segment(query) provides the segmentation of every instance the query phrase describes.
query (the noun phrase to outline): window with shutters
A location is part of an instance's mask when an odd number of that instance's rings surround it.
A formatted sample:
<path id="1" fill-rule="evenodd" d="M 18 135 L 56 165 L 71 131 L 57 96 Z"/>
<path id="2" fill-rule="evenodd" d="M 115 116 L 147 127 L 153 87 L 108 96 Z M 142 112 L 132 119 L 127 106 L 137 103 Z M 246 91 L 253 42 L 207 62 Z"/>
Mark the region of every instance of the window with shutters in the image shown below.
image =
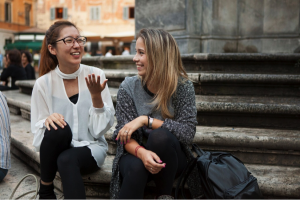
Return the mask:
<path id="1" fill-rule="evenodd" d="M 123 7 L 123 19 L 126 20 L 130 19 L 134 19 L 134 7 Z"/>
<path id="2" fill-rule="evenodd" d="M 128 15 L 129 19 L 134 19 L 134 7 L 129 7 L 129 17 Z"/>
<path id="3" fill-rule="evenodd" d="M 31 5 L 26 3 L 25 4 L 25 25 L 30 26 L 30 17 Z"/>
<path id="4" fill-rule="evenodd" d="M 99 6 L 93 6 L 91 7 L 90 8 L 90 20 L 94 21 L 99 20 L 100 20 L 100 15 L 101 7 Z"/>
<path id="5" fill-rule="evenodd" d="M 55 14 L 55 19 L 62 19 L 63 17 L 63 8 L 56 8 L 56 13 L 55 11 L 56 16 Z"/>
<path id="6" fill-rule="evenodd" d="M 50 11 L 50 18 L 51 20 L 60 19 L 66 19 L 67 21 L 68 17 L 68 8 L 56 7 L 58 8 L 51 8 Z"/>
<path id="7" fill-rule="evenodd" d="M 5 4 L 5 22 L 11 22 L 11 3 L 7 2 Z"/>

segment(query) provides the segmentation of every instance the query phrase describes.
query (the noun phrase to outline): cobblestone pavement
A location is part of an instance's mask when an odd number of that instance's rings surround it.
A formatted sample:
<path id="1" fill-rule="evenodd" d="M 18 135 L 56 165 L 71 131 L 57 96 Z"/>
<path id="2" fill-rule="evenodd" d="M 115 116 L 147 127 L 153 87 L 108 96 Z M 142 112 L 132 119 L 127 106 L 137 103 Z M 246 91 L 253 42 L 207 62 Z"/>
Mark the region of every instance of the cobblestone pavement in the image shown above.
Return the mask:
<path id="1" fill-rule="evenodd" d="M 9 199 L 10 196 L 17 185 L 22 178 L 28 174 L 32 174 L 36 176 L 38 181 L 40 181 L 40 177 L 38 173 L 30 167 L 16 157 L 12 154 L 11 157 L 11 164 L 12 168 L 9 170 L 7 175 L 4 179 L 0 184 L 0 199 Z M 15 198 L 25 193 L 36 189 L 36 183 L 35 179 L 31 176 L 25 179 L 21 184 L 17 190 L 13 198 Z M 63 197 L 61 192 L 57 190 L 55 190 L 58 199 L 62 199 Z M 21 198 L 23 199 L 27 199 L 31 198 L 34 194 L 35 193 L 31 193 Z M 89 199 L 97 199 L 92 197 L 90 197 L 86 197 Z M 38 200 L 38 195 L 37 198 Z"/>
<path id="2" fill-rule="evenodd" d="M 32 169 L 13 155 L 11 155 L 11 168 L 8 172 L 8 173 L 4 179 L 0 184 L 0 195 L 1 193 L 0 199 L 9 199 L 9 198 L 13 191 L 16 186 L 23 177 L 28 174 L 32 174 L 36 176 L 39 182 L 40 176 Z M 21 184 L 16 192 L 13 198 L 17 197 L 22 194 L 36 189 L 36 185 L 35 180 L 33 177 L 27 177 Z M 25 196 L 24 197 L 24 198 L 28 198 L 32 197 L 34 193 L 32 193 Z"/>

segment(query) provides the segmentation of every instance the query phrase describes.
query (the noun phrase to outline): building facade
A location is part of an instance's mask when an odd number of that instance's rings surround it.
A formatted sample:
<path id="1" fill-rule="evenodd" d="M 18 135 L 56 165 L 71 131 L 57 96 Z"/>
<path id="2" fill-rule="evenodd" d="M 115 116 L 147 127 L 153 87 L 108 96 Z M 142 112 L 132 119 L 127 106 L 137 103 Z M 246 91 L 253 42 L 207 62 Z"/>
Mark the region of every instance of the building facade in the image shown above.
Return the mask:
<path id="1" fill-rule="evenodd" d="M 37 24 L 38 28 L 45 29 L 47 30 L 56 20 L 68 20 L 74 23 L 81 31 L 81 35 L 86 36 L 88 39 L 86 50 L 91 52 L 93 56 L 100 49 L 103 55 L 109 49 L 113 49 L 113 55 L 121 54 L 123 48 L 127 46 L 129 47 L 134 35 L 135 25 L 134 14 L 135 0 L 37 0 Z"/>
<path id="2" fill-rule="evenodd" d="M 36 24 L 36 0 L 0 0 L 0 50 L 2 54 L 4 51 L 4 46 L 7 44 L 14 42 L 15 38 L 14 37 L 14 33 L 17 33 L 24 30 L 34 27 Z"/>

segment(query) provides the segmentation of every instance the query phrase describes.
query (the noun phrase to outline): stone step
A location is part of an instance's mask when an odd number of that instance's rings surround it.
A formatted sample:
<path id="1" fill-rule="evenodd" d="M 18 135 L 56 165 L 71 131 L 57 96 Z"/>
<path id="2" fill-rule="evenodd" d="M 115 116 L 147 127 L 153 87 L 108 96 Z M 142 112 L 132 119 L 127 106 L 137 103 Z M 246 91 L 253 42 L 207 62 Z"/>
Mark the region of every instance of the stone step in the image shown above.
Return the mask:
<path id="1" fill-rule="evenodd" d="M 249 74 L 245 73 L 241 74 L 227 73 L 202 73 L 201 71 L 200 76 L 199 86 L 195 86 L 197 94 L 206 95 L 222 95 L 245 96 L 270 96 L 293 97 L 300 97 L 300 75 L 280 74 L 255 74 L 253 73 Z"/>
<path id="2" fill-rule="evenodd" d="M 228 151 L 241 158 L 242 161 L 246 163 L 267 164 L 272 164 L 290 166 L 300 166 L 300 159 L 298 159 L 300 154 L 300 133 L 299 129 L 293 130 L 246 128 L 219 127 L 200 125 L 202 126 L 197 126 L 194 142 L 200 145 L 204 150 L 224 151 Z M 30 120 L 30 96 L 13 91 L 5 91 L 4 93 L 7 97 L 8 104 L 12 113 L 17 114 L 21 114 L 23 118 Z M 116 143 L 111 139 L 117 122 L 115 118 L 115 122 L 112 128 L 107 132 L 105 136 L 109 146 L 108 154 L 115 154 L 116 150 Z M 196 105 L 198 109 L 205 109 L 200 106 Z"/>
<path id="3" fill-rule="evenodd" d="M 299 98 L 287 97 L 258 97 L 236 96 L 216 96 L 196 95 L 196 105 L 198 113 L 197 118 L 199 124 L 209 126 L 253 127 L 295 129 L 299 129 L 300 127 L 299 121 L 300 117 L 300 108 L 299 106 L 300 102 Z"/>
<path id="4" fill-rule="evenodd" d="M 300 187 L 300 183 L 298 178 L 300 174 L 300 167 L 296 167 L 278 166 L 268 165 L 246 164 L 246 166 L 253 174 L 257 179 L 262 192 L 265 197 L 280 198 L 299 198 Z M 25 162 L 39 172 L 39 153 L 35 152 L 32 145 L 33 135 L 30 131 L 30 122 L 17 115 L 11 114 L 11 122 L 12 134 L 11 138 L 12 148 L 12 153 L 23 160 Z M 110 154 L 107 158 L 103 167 L 99 171 L 82 176 L 84 181 L 87 196 L 90 197 L 105 198 L 109 198 L 109 186 L 111 175 L 112 159 L 113 161 L 114 156 Z M 54 182 L 56 187 L 61 190 L 61 181 L 58 173 Z M 151 186 L 150 182 L 149 186 Z"/>
<path id="5" fill-rule="evenodd" d="M 274 54 L 268 54 L 256 53 L 252 54 L 246 53 L 217 53 L 213 54 L 199 53 L 196 54 L 185 54 L 181 56 L 183 64 L 185 68 L 188 72 L 214 72 L 221 73 L 219 72 L 238 73 L 248 73 L 277 74 L 300 74 L 300 69 L 299 64 L 300 54 L 284 54 L 280 53 Z M 83 64 L 94 66 L 103 69 L 136 69 L 135 63 L 133 61 L 133 55 L 129 56 L 116 56 L 110 57 L 98 56 L 87 58 L 83 58 L 82 61 Z"/>
<path id="6" fill-rule="evenodd" d="M 189 79 L 194 82 L 195 92 L 198 95 L 218 95 L 249 96 L 263 96 L 300 97 L 300 75 L 284 74 L 268 74 L 246 73 L 236 74 L 238 73 L 222 73 L 190 72 L 188 75 Z M 133 76 L 137 75 L 137 71 L 129 69 L 130 70 L 120 69 L 104 69 L 108 82 L 109 87 L 113 87 L 118 88 L 122 81 L 127 77 Z M 22 93 L 31 94 L 33 86 L 35 81 L 33 80 L 17 81 L 16 83 L 20 88 Z"/>
<path id="7" fill-rule="evenodd" d="M 196 133 L 193 142 L 199 145 L 203 150 L 212 151 L 222 151 L 229 152 L 236 156 L 245 163 L 254 164 L 289 166 L 296 166 L 300 167 L 300 130 L 289 130 L 269 129 L 247 128 L 212 127 L 208 126 L 196 126 Z M 116 143 L 111 139 L 115 128 L 111 128 L 104 136 L 109 144 L 109 154 L 116 154 Z"/>
<path id="8" fill-rule="evenodd" d="M 197 119 L 199 124 L 209 126 L 219 126 L 242 127 L 259 127 L 268 128 L 291 129 L 299 129 L 300 125 L 299 121 L 300 117 L 300 108 L 299 106 L 300 102 L 299 98 L 289 97 L 258 97 L 236 96 L 222 96 L 200 95 L 196 95 Z M 19 114 L 21 109 L 23 115 L 29 115 L 30 111 L 30 96 L 25 94 L 20 93 L 17 91 L 4 91 L 3 94 L 5 94 L 8 99 L 8 104 L 14 113 Z M 116 103 L 118 89 L 110 87 L 110 91 L 113 102 Z"/>

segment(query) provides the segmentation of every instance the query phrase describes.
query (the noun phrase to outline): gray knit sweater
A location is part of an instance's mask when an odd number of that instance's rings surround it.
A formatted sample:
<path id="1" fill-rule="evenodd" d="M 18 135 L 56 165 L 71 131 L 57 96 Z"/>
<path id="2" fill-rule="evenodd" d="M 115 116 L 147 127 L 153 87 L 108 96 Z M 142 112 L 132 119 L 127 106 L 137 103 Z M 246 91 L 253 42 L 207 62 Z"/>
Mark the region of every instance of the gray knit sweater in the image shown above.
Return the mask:
<path id="1" fill-rule="evenodd" d="M 114 142 L 119 131 L 123 126 L 141 115 L 148 115 L 151 113 L 153 117 L 164 121 L 162 128 L 166 128 L 175 135 L 181 144 L 183 150 L 189 160 L 193 157 L 188 146 L 191 144 L 195 135 L 197 120 L 196 121 L 197 112 L 195 102 L 195 94 L 193 84 L 192 82 L 188 80 L 179 82 L 177 88 L 176 93 L 172 96 L 169 109 L 174 115 L 174 119 L 163 119 L 159 111 L 153 112 L 153 105 L 150 103 L 153 97 L 148 93 L 145 90 L 142 85 L 141 80 L 138 76 L 125 78 L 120 86 L 117 97 L 116 113 L 117 123 L 113 136 Z M 112 178 L 110 186 L 110 197 L 113 199 L 118 199 L 122 181 L 119 170 L 119 161 L 122 155 L 127 153 L 123 146 L 117 140 L 117 152 L 113 163 L 112 174 Z M 193 197 L 200 197 L 202 193 L 199 189 L 200 185 L 199 178 L 195 170 L 188 180 L 189 189 Z M 142 144 L 143 138 L 141 128 L 132 134 L 132 138 L 136 140 L 140 144 Z"/>

